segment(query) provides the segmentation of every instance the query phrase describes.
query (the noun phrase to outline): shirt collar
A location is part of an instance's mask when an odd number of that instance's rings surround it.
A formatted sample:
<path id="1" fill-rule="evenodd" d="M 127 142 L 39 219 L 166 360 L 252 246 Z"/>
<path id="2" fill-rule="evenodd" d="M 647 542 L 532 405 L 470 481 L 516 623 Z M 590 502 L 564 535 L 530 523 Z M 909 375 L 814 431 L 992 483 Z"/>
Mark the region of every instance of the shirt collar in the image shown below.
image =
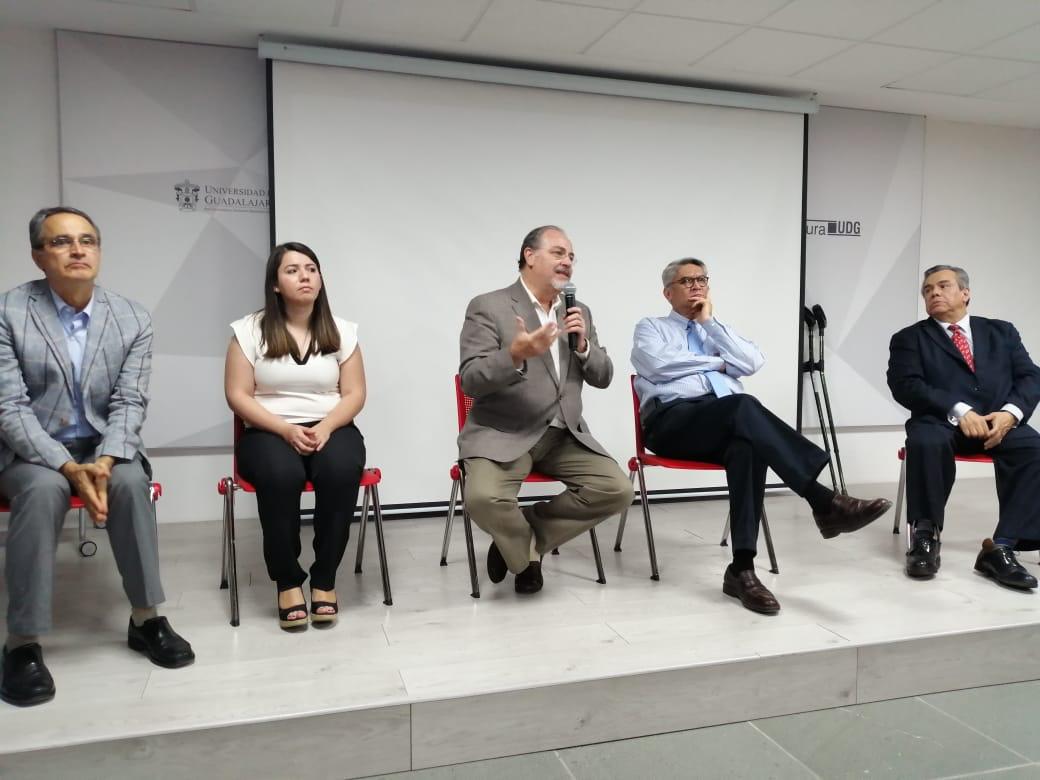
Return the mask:
<path id="1" fill-rule="evenodd" d="M 934 318 L 932 318 L 943 330 L 948 332 L 949 326 L 952 324 L 958 325 L 963 332 L 970 333 L 970 327 L 969 323 L 970 315 L 966 314 L 961 320 L 956 323 L 947 323 Z"/>
<path id="2" fill-rule="evenodd" d="M 686 329 L 695 321 L 688 318 L 673 309 L 668 314 L 667 318 L 683 328 Z"/>
<path id="3" fill-rule="evenodd" d="M 543 310 L 541 304 L 527 286 L 523 279 L 522 274 L 519 279 L 519 280 L 523 288 L 536 308 Z M 559 305 L 560 301 L 559 295 L 557 295 L 554 300 L 549 312 L 552 313 L 556 311 Z"/>
<path id="4" fill-rule="evenodd" d="M 91 316 L 94 299 L 93 292 L 90 299 L 84 308 L 78 313 L 74 308 L 67 303 L 56 293 L 52 287 L 48 286 L 51 295 L 56 309 L 60 316 L 64 309 L 70 310 L 73 314 L 82 313 L 86 315 L 88 322 Z"/>

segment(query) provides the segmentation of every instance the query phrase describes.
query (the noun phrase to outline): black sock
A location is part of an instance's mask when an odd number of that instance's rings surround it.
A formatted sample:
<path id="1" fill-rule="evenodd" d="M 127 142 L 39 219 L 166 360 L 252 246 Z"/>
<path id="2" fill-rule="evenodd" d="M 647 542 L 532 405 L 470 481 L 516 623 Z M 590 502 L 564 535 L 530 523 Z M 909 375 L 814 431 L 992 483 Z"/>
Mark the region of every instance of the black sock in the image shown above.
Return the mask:
<path id="1" fill-rule="evenodd" d="M 730 573 L 735 575 L 741 571 L 748 570 L 754 570 L 754 565 L 753 561 L 756 554 L 756 550 L 736 549 L 733 552 L 733 560 L 729 567 Z"/>
<path id="2" fill-rule="evenodd" d="M 914 539 L 934 539 L 934 531 L 930 521 L 919 521 L 914 526 L 915 530 L 914 535 Z"/>
<path id="3" fill-rule="evenodd" d="M 828 511 L 835 496 L 835 492 L 818 482 L 814 482 L 809 487 L 803 496 L 809 504 L 813 511 L 817 513 L 824 513 Z"/>

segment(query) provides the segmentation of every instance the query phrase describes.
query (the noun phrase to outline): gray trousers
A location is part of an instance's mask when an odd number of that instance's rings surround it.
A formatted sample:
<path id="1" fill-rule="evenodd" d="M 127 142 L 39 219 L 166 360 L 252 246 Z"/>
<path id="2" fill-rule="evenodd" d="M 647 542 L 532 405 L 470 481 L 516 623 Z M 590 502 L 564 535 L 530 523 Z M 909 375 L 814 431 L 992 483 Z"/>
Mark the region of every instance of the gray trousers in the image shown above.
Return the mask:
<path id="1" fill-rule="evenodd" d="M 498 462 L 482 458 L 468 458 L 463 462 L 466 473 L 464 504 L 473 521 L 493 538 L 511 573 L 520 573 L 528 566 L 531 540 L 533 534 L 537 553 L 544 554 L 583 533 L 613 514 L 619 513 L 632 503 L 633 493 L 630 483 L 614 460 L 585 448 L 566 429 L 550 428 L 530 451 L 514 461 Z M 565 483 L 567 489 L 549 500 L 536 503 L 523 513 L 518 506 L 517 496 L 524 479 L 533 469 Z"/>
<path id="2" fill-rule="evenodd" d="M 52 623 L 52 601 L 56 546 L 68 508 L 72 488 L 65 477 L 53 469 L 17 459 L 0 473 L 0 494 L 6 496 L 11 506 L 6 545 L 5 579 L 9 598 L 7 617 L 8 634 L 39 635 L 50 630 Z M 159 576 L 157 534 L 149 488 L 149 478 L 139 455 L 132 461 L 114 465 L 108 488 L 108 512 L 107 528 L 112 549 L 131 606 L 142 608 L 156 606 L 165 600 Z M 94 447 L 85 443 L 69 449 L 78 463 L 93 460 Z"/>

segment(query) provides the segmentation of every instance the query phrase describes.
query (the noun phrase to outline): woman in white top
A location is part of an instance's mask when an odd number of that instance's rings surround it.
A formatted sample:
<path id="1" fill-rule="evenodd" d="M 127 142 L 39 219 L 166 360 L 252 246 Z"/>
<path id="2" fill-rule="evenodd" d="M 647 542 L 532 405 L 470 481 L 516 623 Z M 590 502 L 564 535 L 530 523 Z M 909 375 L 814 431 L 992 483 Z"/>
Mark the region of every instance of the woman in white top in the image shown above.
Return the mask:
<path id="1" fill-rule="evenodd" d="M 235 448 L 240 474 L 255 486 L 267 569 L 278 590 L 279 623 L 284 630 L 307 626 L 308 614 L 302 587 L 308 575 L 300 565 L 300 497 L 307 480 L 315 487 L 314 562 L 309 571 L 311 594 L 310 621 L 331 625 L 338 613 L 334 579 L 346 546 L 365 460 L 364 440 L 353 421 L 365 403 L 366 387 L 361 351 L 357 343 L 357 326 L 332 315 L 315 253 L 305 245 L 293 242 L 275 246 L 266 264 L 264 309 L 231 323 L 234 334 L 228 349 L 225 370 L 225 393 L 229 406 L 247 425 Z"/>

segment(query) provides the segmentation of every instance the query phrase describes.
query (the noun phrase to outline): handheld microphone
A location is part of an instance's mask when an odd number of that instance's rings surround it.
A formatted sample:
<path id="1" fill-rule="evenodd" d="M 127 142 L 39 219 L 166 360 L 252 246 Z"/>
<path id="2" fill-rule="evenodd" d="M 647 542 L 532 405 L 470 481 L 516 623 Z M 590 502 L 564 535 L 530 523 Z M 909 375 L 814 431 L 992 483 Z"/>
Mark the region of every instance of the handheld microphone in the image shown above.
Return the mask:
<path id="1" fill-rule="evenodd" d="M 567 282 L 562 289 L 564 299 L 565 309 L 569 309 L 575 306 L 576 291 L 576 287 L 572 282 Z M 571 331 L 568 335 L 568 344 L 569 348 L 572 352 L 577 351 L 578 343 L 578 334 Z"/>

